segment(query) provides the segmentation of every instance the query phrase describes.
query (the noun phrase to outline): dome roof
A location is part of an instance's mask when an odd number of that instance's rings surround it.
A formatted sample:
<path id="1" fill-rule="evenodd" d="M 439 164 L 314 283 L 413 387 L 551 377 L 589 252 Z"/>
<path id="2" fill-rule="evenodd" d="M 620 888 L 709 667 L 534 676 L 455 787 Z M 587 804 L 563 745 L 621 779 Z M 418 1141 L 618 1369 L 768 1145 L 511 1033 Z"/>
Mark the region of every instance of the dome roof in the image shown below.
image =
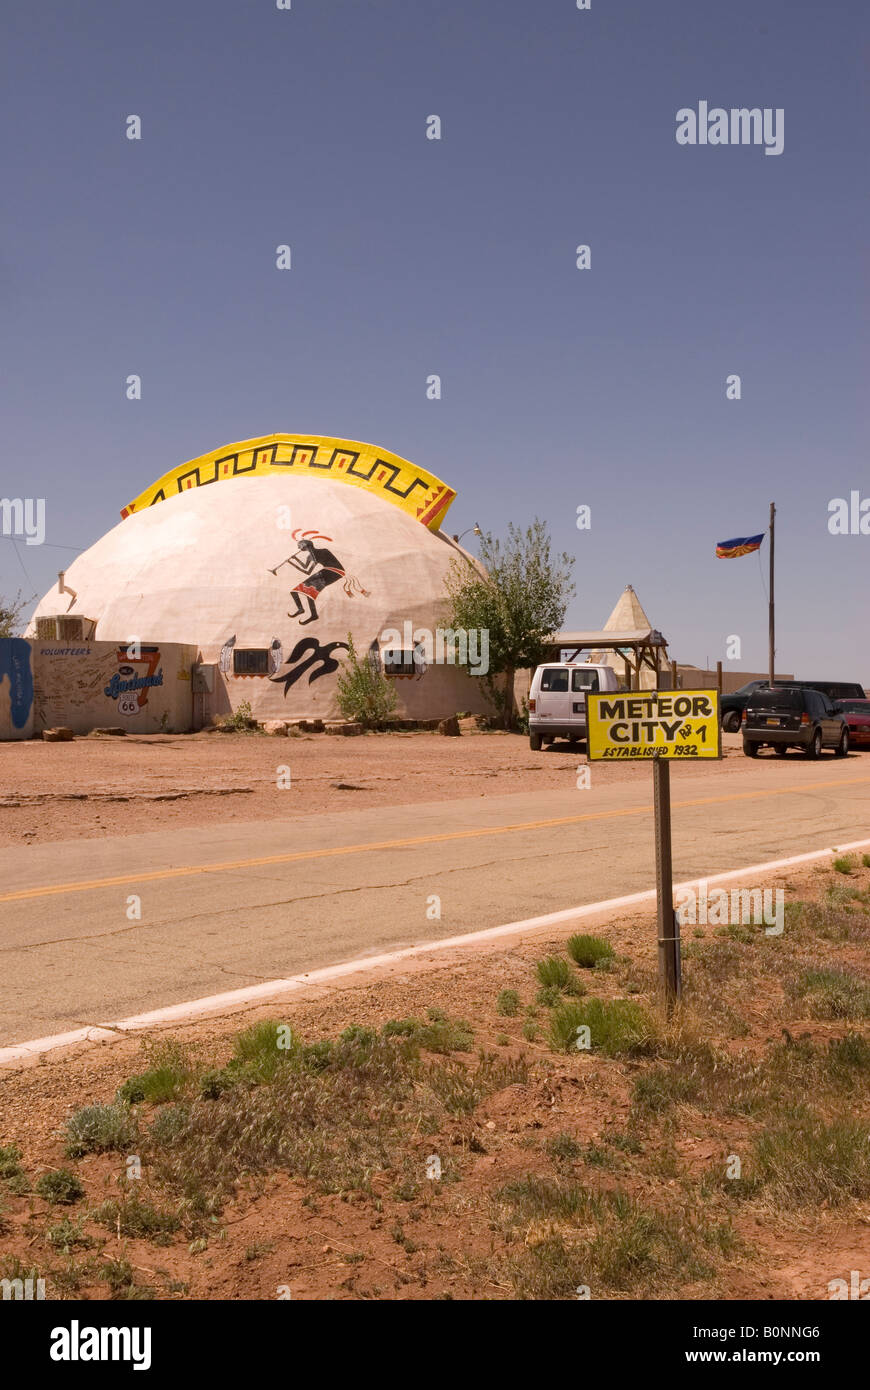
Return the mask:
<path id="1" fill-rule="evenodd" d="M 466 553 L 456 544 L 365 489 L 340 486 L 322 478 L 286 473 L 253 478 L 231 477 L 218 486 L 196 487 L 129 515 L 69 565 L 62 593 L 55 587 L 39 602 L 28 632 L 34 632 L 37 618 L 67 612 L 97 620 L 93 639 L 116 641 L 139 639 L 198 644 L 205 661 L 214 660 L 228 639 L 244 647 L 270 647 L 277 640 L 285 650 L 301 635 L 344 639 L 349 631 L 366 648 L 384 628 L 400 626 L 406 620 L 433 628 L 442 620 L 446 575 L 453 557 Z"/>

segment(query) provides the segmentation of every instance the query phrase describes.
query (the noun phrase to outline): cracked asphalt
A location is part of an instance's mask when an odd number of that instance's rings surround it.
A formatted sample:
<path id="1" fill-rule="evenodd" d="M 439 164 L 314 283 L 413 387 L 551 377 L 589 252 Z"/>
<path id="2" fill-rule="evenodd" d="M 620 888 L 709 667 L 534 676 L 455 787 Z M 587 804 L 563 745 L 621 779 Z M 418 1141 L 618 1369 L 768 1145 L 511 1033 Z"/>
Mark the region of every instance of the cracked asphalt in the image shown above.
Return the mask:
<path id="1" fill-rule="evenodd" d="M 0 1046 L 120 1019 L 145 1011 L 375 953 L 524 919 L 654 887 L 651 769 L 638 768 L 636 777 L 583 790 L 543 790 L 330 812 L 283 820 L 242 820 L 4 848 L 0 912 Z M 798 757 L 733 764 L 725 777 L 722 765 L 672 771 L 674 870 L 677 881 L 865 838 L 870 832 L 870 757 L 809 763 Z"/>

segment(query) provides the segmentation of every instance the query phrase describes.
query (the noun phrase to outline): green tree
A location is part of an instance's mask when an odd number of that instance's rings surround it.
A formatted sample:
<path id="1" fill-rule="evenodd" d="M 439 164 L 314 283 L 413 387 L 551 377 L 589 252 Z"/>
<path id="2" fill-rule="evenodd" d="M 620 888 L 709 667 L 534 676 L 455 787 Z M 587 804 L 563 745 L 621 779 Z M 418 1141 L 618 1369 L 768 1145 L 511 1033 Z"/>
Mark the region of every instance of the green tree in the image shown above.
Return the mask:
<path id="1" fill-rule="evenodd" d="M 33 599 L 24 599 L 19 590 L 14 599 L 6 599 L 0 596 L 0 637 L 11 637 L 18 636 L 23 625 L 21 616 L 24 609 L 29 606 Z"/>
<path id="2" fill-rule="evenodd" d="M 384 674 L 378 660 L 369 652 L 361 659 L 357 656 L 352 636 L 348 634 L 348 652 L 337 680 L 337 702 L 344 718 L 371 728 L 383 723 L 394 711 L 397 701 L 396 688 Z"/>
<path id="3" fill-rule="evenodd" d="M 510 522 L 504 542 L 485 532 L 480 541 L 480 568 L 463 560 L 454 560 L 446 580 L 451 606 L 450 627 L 483 630 L 489 633 L 489 675 L 483 678 L 507 729 L 515 727 L 514 678 L 517 669 L 537 666 L 544 658 L 544 640 L 561 627 L 569 600 L 576 590 L 570 576 L 574 558 L 564 552 L 554 556 L 546 524 L 537 518 L 524 530 Z M 502 675 L 501 688 L 494 680 Z"/>

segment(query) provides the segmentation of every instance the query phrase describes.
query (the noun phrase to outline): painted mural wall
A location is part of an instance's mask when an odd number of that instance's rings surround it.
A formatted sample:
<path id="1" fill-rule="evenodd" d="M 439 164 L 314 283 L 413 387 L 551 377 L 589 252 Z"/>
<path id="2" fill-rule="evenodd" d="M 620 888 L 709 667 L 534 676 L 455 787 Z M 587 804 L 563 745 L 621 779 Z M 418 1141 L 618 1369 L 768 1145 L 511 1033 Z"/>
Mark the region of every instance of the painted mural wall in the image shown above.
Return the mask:
<path id="1" fill-rule="evenodd" d="M 231 648 L 223 653 L 219 662 L 213 695 L 204 696 L 199 722 L 206 723 L 247 703 L 257 720 L 305 718 L 342 719 L 337 700 L 337 679 L 347 648 L 347 641 L 322 642 L 315 637 L 299 638 L 285 656 L 282 646 L 273 648 L 276 669 L 273 675 L 241 675 L 233 673 Z M 481 681 L 453 666 L 425 666 L 411 675 L 388 676 L 396 691 L 395 716 L 403 718 L 443 718 L 456 713 L 490 714 L 494 710 Z M 377 635 L 369 642 L 370 633 L 360 632 L 353 634 L 358 658 L 377 643 Z"/>
<path id="2" fill-rule="evenodd" d="M 73 642 L 31 640 L 34 680 L 34 733 L 57 726 L 67 726 L 80 735 L 98 727 L 120 727 L 136 733 L 187 732 L 192 720 L 191 667 L 197 656 L 196 648 L 182 643 L 142 643 L 133 649 L 122 644 L 105 641 Z"/>
<path id="3" fill-rule="evenodd" d="M 34 719 L 34 687 L 31 644 L 23 638 L 0 638 L 0 740 L 24 739 L 32 736 Z"/>

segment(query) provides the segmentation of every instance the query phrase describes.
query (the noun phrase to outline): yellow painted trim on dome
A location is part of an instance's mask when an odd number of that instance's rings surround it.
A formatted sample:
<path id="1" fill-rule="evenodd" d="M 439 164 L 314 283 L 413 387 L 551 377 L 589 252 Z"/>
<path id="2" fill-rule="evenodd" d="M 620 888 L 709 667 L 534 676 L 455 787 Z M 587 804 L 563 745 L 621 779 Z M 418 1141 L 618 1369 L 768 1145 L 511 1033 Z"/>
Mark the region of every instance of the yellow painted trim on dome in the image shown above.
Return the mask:
<path id="1" fill-rule="evenodd" d="M 440 480 L 401 457 L 363 443 L 327 437 L 277 434 L 229 445 L 170 470 L 121 511 L 122 519 L 184 491 L 234 477 L 253 477 L 290 473 L 342 482 L 371 491 L 434 531 L 438 530 L 456 493 Z"/>

